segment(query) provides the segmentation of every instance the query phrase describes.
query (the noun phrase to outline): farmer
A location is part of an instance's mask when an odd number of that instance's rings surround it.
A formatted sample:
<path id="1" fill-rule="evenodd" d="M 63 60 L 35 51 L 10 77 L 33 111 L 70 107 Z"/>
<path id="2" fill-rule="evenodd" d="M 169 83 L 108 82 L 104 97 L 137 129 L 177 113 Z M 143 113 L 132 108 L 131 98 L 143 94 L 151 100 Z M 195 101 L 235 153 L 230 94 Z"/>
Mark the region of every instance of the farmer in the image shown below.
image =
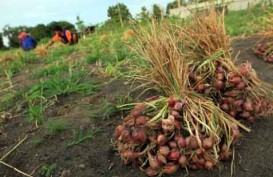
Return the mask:
<path id="1" fill-rule="evenodd" d="M 71 30 L 63 30 L 62 27 L 58 26 L 55 26 L 54 29 L 55 35 L 49 43 L 47 44 L 46 49 L 47 49 L 56 42 L 59 41 L 60 41 L 64 44 L 68 45 L 72 45 L 78 43 L 78 36 L 70 31 Z"/>
<path id="2" fill-rule="evenodd" d="M 23 49 L 24 51 L 28 51 L 36 48 L 37 44 L 37 43 L 34 39 L 34 38 L 29 35 L 25 32 L 23 32 L 18 35 L 19 43 Z"/>

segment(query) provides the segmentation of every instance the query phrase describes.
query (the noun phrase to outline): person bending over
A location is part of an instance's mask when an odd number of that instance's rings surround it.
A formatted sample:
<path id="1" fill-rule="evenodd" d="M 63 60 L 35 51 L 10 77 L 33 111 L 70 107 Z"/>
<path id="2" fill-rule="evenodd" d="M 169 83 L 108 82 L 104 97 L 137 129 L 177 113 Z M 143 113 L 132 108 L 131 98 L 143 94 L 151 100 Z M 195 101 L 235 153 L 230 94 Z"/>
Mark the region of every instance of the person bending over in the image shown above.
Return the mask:
<path id="1" fill-rule="evenodd" d="M 34 38 L 25 32 L 21 32 L 18 36 L 19 43 L 22 48 L 24 51 L 28 51 L 36 48 L 37 44 L 37 43 Z"/>
<path id="2" fill-rule="evenodd" d="M 56 42 L 59 41 L 60 41 L 64 44 L 66 45 L 70 45 L 77 44 L 78 42 L 78 36 L 70 31 L 71 30 L 63 30 L 62 27 L 58 26 L 55 26 L 54 29 L 55 35 L 49 43 L 47 44 L 46 49 L 47 49 Z"/>

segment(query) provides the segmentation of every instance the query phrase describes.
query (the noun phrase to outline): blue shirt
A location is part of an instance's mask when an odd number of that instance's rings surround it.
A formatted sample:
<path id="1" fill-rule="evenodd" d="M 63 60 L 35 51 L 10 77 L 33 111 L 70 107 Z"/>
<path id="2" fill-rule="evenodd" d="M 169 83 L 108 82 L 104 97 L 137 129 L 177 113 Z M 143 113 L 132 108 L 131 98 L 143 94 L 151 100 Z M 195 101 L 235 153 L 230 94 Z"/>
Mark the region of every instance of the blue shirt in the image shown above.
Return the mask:
<path id="1" fill-rule="evenodd" d="M 37 42 L 30 36 L 27 36 L 26 38 L 21 41 L 21 43 L 20 43 L 23 49 L 23 50 L 27 51 L 33 49 L 37 46 Z"/>

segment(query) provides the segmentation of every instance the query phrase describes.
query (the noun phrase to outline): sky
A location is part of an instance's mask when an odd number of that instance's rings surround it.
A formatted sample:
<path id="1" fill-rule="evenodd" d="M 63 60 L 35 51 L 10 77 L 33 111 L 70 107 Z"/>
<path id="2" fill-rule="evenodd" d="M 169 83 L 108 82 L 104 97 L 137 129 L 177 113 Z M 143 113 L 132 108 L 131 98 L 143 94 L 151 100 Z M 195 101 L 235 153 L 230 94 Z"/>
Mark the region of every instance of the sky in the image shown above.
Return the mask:
<path id="1" fill-rule="evenodd" d="M 150 10 L 153 4 L 158 4 L 165 8 L 167 4 L 173 0 L 0 0 L 0 14 L 1 18 L 0 23 L 0 31 L 4 26 L 8 24 L 11 26 L 25 25 L 28 26 L 34 26 L 41 23 L 46 24 L 52 21 L 56 21 L 65 20 L 74 23 L 76 22 L 76 16 L 79 15 L 84 22 L 88 25 L 93 25 L 104 21 L 108 19 L 107 14 L 107 10 L 109 6 L 112 6 L 118 3 L 124 3 L 129 9 L 133 16 L 134 16 L 141 11 L 141 7 L 145 6 Z"/>

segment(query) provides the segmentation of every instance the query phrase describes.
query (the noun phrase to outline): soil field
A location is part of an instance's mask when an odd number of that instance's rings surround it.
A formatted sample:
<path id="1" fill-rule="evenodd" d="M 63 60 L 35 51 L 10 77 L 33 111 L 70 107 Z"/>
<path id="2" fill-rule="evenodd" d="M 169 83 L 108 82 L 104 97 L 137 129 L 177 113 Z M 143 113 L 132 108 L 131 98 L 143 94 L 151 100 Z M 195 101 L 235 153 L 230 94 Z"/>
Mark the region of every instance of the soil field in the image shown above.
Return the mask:
<path id="1" fill-rule="evenodd" d="M 61 98 L 56 105 L 45 113 L 47 117 L 56 117 L 67 120 L 71 129 L 56 135 L 49 134 L 44 128 L 35 128 L 35 126 L 24 119 L 19 117 L 10 120 L 5 126 L 5 133 L 0 135 L 0 158 L 9 151 L 19 140 L 27 136 L 27 140 L 3 161 L 36 177 L 43 177 L 47 175 L 41 173 L 43 167 L 48 166 L 48 168 L 52 167 L 51 173 L 52 177 L 145 177 L 146 175 L 140 171 L 137 166 L 123 166 L 111 143 L 111 139 L 115 128 L 122 120 L 122 115 L 118 114 L 104 117 L 89 117 L 95 112 L 103 112 L 97 105 L 101 104 L 105 99 L 113 105 L 118 102 L 118 96 L 127 94 L 131 87 L 122 80 L 116 80 L 104 86 L 95 94 L 86 98 L 76 94 L 66 96 Z M 272 117 L 257 119 L 257 121 L 249 127 L 253 128 L 251 133 L 245 133 L 236 147 L 235 156 L 235 166 L 234 177 L 273 177 L 273 122 Z M 255 56 L 251 48 L 259 40 L 258 36 L 249 38 L 237 40 L 233 42 L 233 52 L 235 56 L 240 51 L 238 63 L 247 61 L 251 62 L 260 78 L 269 83 L 273 83 L 273 65 L 265 62 Z M 187 176 L 190 177 L 229 177 L 231 173 L 231 168 L 230 161 L 222 163 L 221 168 L 210 171 L 203 170 L 197 171 L 191 171 L 188 175 L 185 170 L 181 170 L 174 175 L 168 175 L 175 177 Z M 73 140 L 72 129 L 81 129 L 85 131 L 94 130 L 95 133 L 93 138 L 77 145 L 67 147 L 65 142 Z M 23 176 L 0 164 L 0 177 L 21 177 Z M 28 79 L 17 76 L 18 78 L 29 81 Z M 29 77 L 25 74 L 24 77 Z M 137 95 L 136 93 L 133 98 Z"/>

